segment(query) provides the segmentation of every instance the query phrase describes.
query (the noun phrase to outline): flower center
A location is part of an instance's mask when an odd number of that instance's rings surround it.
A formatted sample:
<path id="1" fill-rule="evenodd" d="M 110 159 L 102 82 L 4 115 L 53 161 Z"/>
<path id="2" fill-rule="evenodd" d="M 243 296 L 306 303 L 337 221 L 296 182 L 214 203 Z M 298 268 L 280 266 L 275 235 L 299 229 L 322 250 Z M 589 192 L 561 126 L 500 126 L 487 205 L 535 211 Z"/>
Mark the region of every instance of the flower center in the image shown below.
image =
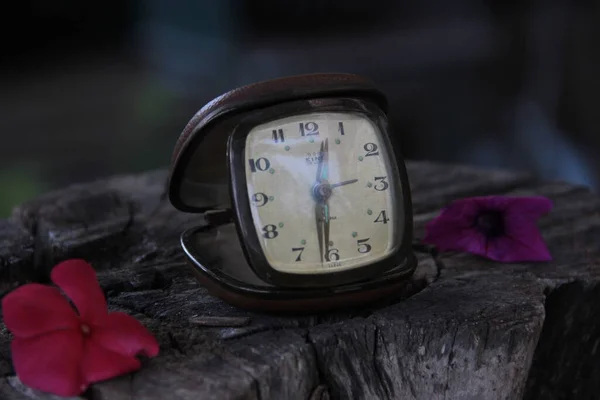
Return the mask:
<path id="1" fill-rule="evenodd" d="M 89 326 L 89 325 L 82 323 L 80 327 L 81 330 L 84 335 L 86 336 L 90 334 L 91 330 Z"/>
<path id="2" fill-rule="evenodd" d="M 487 211 L 479 214 L 476 219 L 475 223 L 480 232 L 487 237 L 495 237 L 504 234 L 504 222 L 503 213 L 496 211 Z"/>

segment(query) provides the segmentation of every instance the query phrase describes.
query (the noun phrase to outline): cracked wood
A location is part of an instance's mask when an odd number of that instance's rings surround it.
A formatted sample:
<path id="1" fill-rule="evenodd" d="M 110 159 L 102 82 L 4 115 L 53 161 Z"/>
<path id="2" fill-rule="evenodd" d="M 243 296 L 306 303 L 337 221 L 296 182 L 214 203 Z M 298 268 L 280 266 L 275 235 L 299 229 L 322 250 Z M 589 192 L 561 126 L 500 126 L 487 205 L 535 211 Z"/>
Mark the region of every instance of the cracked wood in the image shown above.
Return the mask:
<path id="1" fill-rule="evenodd" d="M 203 217 L 177 212 L 164 198 L 165 170 L 78 185 L 46 195 L 16 208 L 10 220 L 0 221 L 0 290 L 2 294 L 27 281 L 47 282 L 50 268 L 64 258 L 81 257 L 93 263 L 111 309 L 129 312 L 154 332 L 161 344 L 161 354 L 136 373 L 94 385 L 83 397 L 97 399 L 362 399 L 532 399 L 593 398 L 600 388 L 593 377 L 600 373 L 597 352 L 600 341 L 600 290 L 597 284 L 600 256 L 600 200 L 586 189 L 558 182 L 538 182 L 524 174 L 412 161 L 408 165 L 413 195 L 416 237 L 423 236 L 424 226 L 447 202 L 460 197 L 489 194 L 546 195 L 555 202 L 554 210 L 539 222 L 555 261 L 542 264 L 497 264 L 465 254 L 444 254 L 439 258 L 445 267 L 437 280 L 433 260 L 424 254 L 415 277 L 414 292 L 408 299 L 394 299 L 382 304 L 327 314 L 284 317 L 256 314 L 238 310 L 207 294 L 185 267 L 177 236 L 186 228 L 203 223 Z M 50 398 L 17 385 L 10 362 L 9 336 L 3 325 L 0 330 L 0 368 L 4 376 L 0 390 L 3 399 Z"/>

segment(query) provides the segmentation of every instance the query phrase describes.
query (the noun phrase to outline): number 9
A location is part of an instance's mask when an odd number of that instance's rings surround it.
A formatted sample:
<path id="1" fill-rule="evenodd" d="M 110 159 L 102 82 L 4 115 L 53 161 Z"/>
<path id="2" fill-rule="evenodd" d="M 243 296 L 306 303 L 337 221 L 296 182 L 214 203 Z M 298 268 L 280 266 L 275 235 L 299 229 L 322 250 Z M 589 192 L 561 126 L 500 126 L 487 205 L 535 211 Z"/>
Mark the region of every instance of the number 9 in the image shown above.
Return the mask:
<path id="1" fill-rule="evenodd" d="M 257 207 L 261 207 L 267 204 L 269 200 L 267 195 L 259 192 L 252 195 L 252 201 Z"/>

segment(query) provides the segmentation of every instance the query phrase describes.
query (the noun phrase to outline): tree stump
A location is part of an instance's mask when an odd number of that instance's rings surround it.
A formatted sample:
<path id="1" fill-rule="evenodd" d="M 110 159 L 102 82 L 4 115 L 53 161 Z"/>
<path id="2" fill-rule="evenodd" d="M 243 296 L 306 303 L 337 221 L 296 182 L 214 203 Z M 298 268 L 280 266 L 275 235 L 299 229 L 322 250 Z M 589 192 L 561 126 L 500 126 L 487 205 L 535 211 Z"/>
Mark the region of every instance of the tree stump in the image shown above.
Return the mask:
<path id="1" fill-rule="evenodd" d="M 82 397 L 92 399 L 403 399 L 591 399 L 600 397 L 600 358 L 596 355 L 600 341 L 600 200 L 585 188 L 558 182 L 543 183 L 526 174 L 417 162 L 408 162 L 415 214 L 415 237 L 423 237 L 425 223 L 438 214 L 440 208 L 455 198 L 484 194 L 545 195 L 554 201 L 554 210 L 540 221 L 540 228 L 555 260 L 548 263 L 501 264 L 467 254 L 451 253 L 440 255 L 441 274 L 436 275 L 436 266 L 429 255 L 421 255 L 411 292 L 382 304 L 319 315 L 281 316 L 252 313 L 235 308 L 207 294 L 186 266 L 178 237 L 185 228 L 204 223 L 202 216 L 177 212 L 164 197 L 166 170 L 121 177 L 71 187 L 47 195 L 16 208 L 10 219 L 0 222 L 0 290 L 2 295 L 27 281 L 47 282 L 50 268 L 65 258 L 84 258 L 94 266 L 112 310 L 122 310 L 136 317 L 156 335 L 162 348 L 159 357 L 150 360 L 136 373 L 93 385 Z M 22 386 L 12 371 L 9 346 L 10 336 L 3 325 L 0 334 L 0 399 L 53 398 Z"/>

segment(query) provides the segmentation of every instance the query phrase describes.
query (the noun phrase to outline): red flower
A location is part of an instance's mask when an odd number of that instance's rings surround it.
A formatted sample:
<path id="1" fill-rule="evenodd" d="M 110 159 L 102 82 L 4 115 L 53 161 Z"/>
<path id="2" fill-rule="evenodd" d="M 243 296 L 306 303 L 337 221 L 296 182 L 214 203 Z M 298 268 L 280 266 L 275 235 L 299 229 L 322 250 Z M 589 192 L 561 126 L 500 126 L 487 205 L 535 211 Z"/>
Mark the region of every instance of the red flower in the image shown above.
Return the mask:
<path id="1" fill-rule="evenodd" d="M 32 388 L 64 396 L 75 396 L 85 391 L 90 384 L 131 372 L 140 368 L 140 362 L 135 356 L 140 352 L 152 357 L 158 354 L 159 346 L 152 334 L 138 321 L 125 313 L 117 312 L 109 313 L 104 295 L 97 281 L 95 272 L 89 264 L 82 260 L 67 260 L 55 266 L 51 273 L 51 279 L 72 301 L 77 309 L 77 313 L 57 288 L 34 283 L 21 286 L 4 297 L 2 307 L 5 324 L 14 336 L 11 346 L 13 364 L 17 375 L 24 384 Z"/>
<path id="2" fill-rule="evenodd" d="M 551 260 L 551 256 L 536 225 L 537 219 L 546 214 L 553 208 L 550 200 L 544 197 L 516 197 L 488 196 L 462 199 L 454 202 L 444 209 L 440 215 L 426 226 L 426 235 L 423 242 L 437 246 L 440 251 L 449 250 L 464 251 L 483 256 L 496 261 L 507 262 L 542 261 Z"/>

